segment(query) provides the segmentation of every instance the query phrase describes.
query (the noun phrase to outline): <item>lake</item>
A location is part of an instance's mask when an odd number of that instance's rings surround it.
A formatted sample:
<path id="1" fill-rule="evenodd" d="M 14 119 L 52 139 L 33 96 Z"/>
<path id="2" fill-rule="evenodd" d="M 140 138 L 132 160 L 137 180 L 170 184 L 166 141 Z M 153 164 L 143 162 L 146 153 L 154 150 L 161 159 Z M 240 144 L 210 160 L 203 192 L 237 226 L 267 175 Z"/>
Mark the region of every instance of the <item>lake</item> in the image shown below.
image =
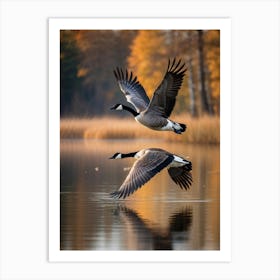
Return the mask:
<path id="1" fill-rule="evenodd" d="M 219 145 L 191 145 L 179 143 L 169 143 L 165 141 L 133 140 L 66 140 L 60 141 L 60 250 L 220 250 L 220 152 Z M 193 183 L 190 189 L 186 191 L 181 189 L 170 178 L 166 168 L 160 172 L 141 188 L 124 200 L 111 199 L 109 193 L 118 189 L 126 177 L 135 159 L 130 158 L 115 160 L 108 160 L 116 152 L 128 153 L 151 147 L 161 148 L 184 157 L 192 162 L 193 168 Z"/>

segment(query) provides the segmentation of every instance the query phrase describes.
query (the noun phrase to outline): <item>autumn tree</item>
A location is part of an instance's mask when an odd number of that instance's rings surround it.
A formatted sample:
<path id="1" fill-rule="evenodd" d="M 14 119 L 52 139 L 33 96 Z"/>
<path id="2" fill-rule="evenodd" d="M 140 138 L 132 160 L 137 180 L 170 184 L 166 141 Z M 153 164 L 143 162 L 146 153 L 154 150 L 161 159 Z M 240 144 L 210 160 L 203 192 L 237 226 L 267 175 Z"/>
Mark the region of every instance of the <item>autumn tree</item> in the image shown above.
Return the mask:
<path id="1" fill-rule="evenodd" d="M 146 90 L 150 98 L 162 80 L 167 67 L 168 59 L 178 58 L 184 61 L 188 68 L 178 95 L 174 113 L 186 113 L 196 116 L 204 112 L 208 114 L 219 114 L 220 98 L 220 35 L 219 30 L 98 30 L 63 30 L 61 34 L 61 77 L 61 116 L 91 116 L 107 114 L 111 105 L 125 101 L 125 97 L 121 94 L 112 71 L 117 67 L 127 68 L 132 70 Z"/>
<path id="2" fill-rule="evenodd" d="M 131 52 L 128 58 L 128 62 L 129 68 L 133 70 L 136 75 L 137 75 L 138 79 L 146 90 L 150 98 L 154 91 L 161 81 L 167 66 L 167 52 L 166 47 L 165 36 L 164 31 L 154 30 L 140 30 L 131 45 Z"/>
<path id="3" fill-rule="evenodd" d="M 212 114 L 211 103 L 210 96 L 207 91 L 206 86 L 206 80 L 205 69 L 206 69 L 204 53 L 204 45 L 203 30 L 198 30 L 198 46 L 197 51 L 198 49 L 199 65 L 199 69 L 200 89 L 200 93 L 201 99 L 202 109 L 204 113 Z"/>
<path id="4" fill-rule="evenodd" d="M 73 109 L 73 105 L 75 96 L 81 87 L 81 79 L 77 76 L 78 71 L 79 59 L 80 61 L 79 51 L 76 40 L 75 35 L 71 30 L 62 30 L 60 33 L 60 112 L 61 116 L 71 115 Z"/>
<path id="5" fill-rule="evenodd" d="M 197 101 L 196 84 L 199 80 L 194 74 L 198 68 L 197 65 L 198 60 L 194 54 L 197 47 L 197 41 L 192 40 L 196 31 L 190 30 L 141 30 L 135 38 L 131 47 L 131 53 L 128 59 L 130 68 L 134 70 L 137 75 L 139 80 L 147 91 L 147 94 L 151 97 L 154 91 L 161 81 L 166 70 L 168 59 L 174 59 L 172 58 L 182 59 L 188 68 L 179 93 L 177 97 L 176 105 L 174 109 L 174 113 L 191 113 L 195 117 L 197 114 Z"/>
<path id="6" fill-rule="evenodd" d="M 86 91 L 90 97 L 88 101 L 89 109 L 90 114 L 95 115 L 101 114 L 107 111 L 110 106 L 110 104 L 114 102 L 114 92 L 118 89 L 113 74 L 114 68 L 118 66 L 125 67 L 125 62 L 129 52 L 129 45 L 134 37 L 135 31 L 103 30 L 84 30 L 79 32 L 78 39 L 78 44 L 82 57 L 79 67 L 79 74 L 84 77 L 83 85 L 84 91 Z"/>
<path id="7" fill-rule="evenodd" d="M 211 96 L 212 106 L 215 114 L 219 114 L 220 110 L 220 30 L 208 30 L 205 34 L 204 38 L 205 44 L 205 56 L 207 67 L 207 71 L 206 75 L 208 83 L 209 91 L 211 92 Z"/>
<path id="8" fill-rule="evenodd" d="M 178 57 L 182 59 L 186 63 L 187 67 L 187 71 L 185 77 L 183 81 L 182 88 L 180 95 L 177 97 L 179 102 L 177 102 L 181 104 L 180 112 L 185 112 L 190 113 L 195 118 L 198 114 L 198 110 L 196 86 L 195 72 L 194 67 L 195 69 L 197 63 L 195 58 L 195 51 L 197 47 L 195 40 L 196 36 L 196 31 L 192 30 L 169 30 L 168 40 L 170 52 L 173 57 Z"/>
<path id="9" fill-rule="evenodd" d="M 219 30 L 166 30 L 167 36 L 168 48 L 167 53 L 182 58 L 188 65 L 188 70 L 186 74 L 180 95 L 178 95 L 179 104 L 181 104 L 186 108 L 185 111 L 190 112 L 192 116 L 202 115 L 202 113 L 211 114 L 219 114 L 220 88 L 219 89 L 220 77 L 220 37 Z"/>

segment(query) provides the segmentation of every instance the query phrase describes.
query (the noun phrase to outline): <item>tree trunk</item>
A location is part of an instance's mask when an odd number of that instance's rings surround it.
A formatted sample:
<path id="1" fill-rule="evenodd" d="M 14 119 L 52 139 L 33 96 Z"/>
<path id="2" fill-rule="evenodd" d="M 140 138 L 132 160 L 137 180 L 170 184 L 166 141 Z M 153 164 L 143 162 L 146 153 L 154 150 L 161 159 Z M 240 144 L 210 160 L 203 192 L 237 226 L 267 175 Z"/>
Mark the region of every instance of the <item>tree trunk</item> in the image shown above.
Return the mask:
<path id="1" fill-rule="evenodd" d="M 206 93 L 207 97 L 208 107 L 208 112 L 210 115 L 214 115 L 214 112 L 211 95 L 212 93 L 211 94 L 210 78 L 210 74 L 208 69 L 206 66 L 205 72 L 206 76 L 205 80 L 206 88 L 208 89 Z"/>
<path id="2" fill-rule="evenodd" d="M 203 46 L 203 30 L 198 30 L 198 49 L 199 67 L 199 73 L 200 91 L 202 107 L 202 111 L 209 114 L 210 113 L 209 106 L 206 89 L 205 84 L 205 74 L 204 67 L 205 61 L 204 63 Z"/>
<path id="3" fill-rule="evenodd" d="M 188 59 L 189 63 L 188 68 L 188 74 L 189 78 L 188 81 L 188 85 L 190 97 L 190 110 L 191 114 L 193 117 L 197 117 L 196 99 L 195 92 L 193 77 L 192 59 L 191 55 L 192 54 L 188 55 Z"/>

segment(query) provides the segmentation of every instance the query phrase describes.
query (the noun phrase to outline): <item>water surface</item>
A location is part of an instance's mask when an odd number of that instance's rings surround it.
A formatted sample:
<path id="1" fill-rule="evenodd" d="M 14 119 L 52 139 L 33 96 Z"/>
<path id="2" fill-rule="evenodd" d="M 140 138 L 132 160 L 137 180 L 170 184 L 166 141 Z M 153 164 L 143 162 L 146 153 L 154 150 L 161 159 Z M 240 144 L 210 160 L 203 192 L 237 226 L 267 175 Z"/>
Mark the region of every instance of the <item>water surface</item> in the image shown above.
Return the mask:
<path id="1" fill-rule="evenodd" d="M 219 250 L 220 244 L 220 171 L 219 146 L 192 145 L 142 140 L 105 140 L 61 140 L 61 205 L 61 237 L 60 250 L 200 250 Z M 170 178 L 166 169 L 159 173 L 140 189 L 124 200 L 115 200 L 110 198 L 108 194 L 120 187 L 135 159 L 109 160 L 110 156 L 117 152 L 128 153 L 151 147 L 162 148 L 191 160 L 193 164 L 193 184 L 188 191 L 180 189 Z"/>

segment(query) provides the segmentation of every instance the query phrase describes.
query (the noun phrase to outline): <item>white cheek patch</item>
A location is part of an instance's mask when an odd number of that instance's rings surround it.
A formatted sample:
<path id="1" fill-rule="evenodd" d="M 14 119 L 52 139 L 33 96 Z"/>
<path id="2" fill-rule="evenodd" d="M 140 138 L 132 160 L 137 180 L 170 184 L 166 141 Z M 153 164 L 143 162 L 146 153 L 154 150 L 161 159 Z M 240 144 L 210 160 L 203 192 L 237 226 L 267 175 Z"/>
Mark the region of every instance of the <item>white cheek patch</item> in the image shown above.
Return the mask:
<path id="1" fill-rule="evenodd" d="M 119 154 L 114 158 L 117 159 L 121 159 L 121 154 Z"/>
<path id="2" fill-rule="evenodd" d="M 115 109 L 118 110 L 123 110 L 123 106 L 121 105 L 120 105 Z"/>

